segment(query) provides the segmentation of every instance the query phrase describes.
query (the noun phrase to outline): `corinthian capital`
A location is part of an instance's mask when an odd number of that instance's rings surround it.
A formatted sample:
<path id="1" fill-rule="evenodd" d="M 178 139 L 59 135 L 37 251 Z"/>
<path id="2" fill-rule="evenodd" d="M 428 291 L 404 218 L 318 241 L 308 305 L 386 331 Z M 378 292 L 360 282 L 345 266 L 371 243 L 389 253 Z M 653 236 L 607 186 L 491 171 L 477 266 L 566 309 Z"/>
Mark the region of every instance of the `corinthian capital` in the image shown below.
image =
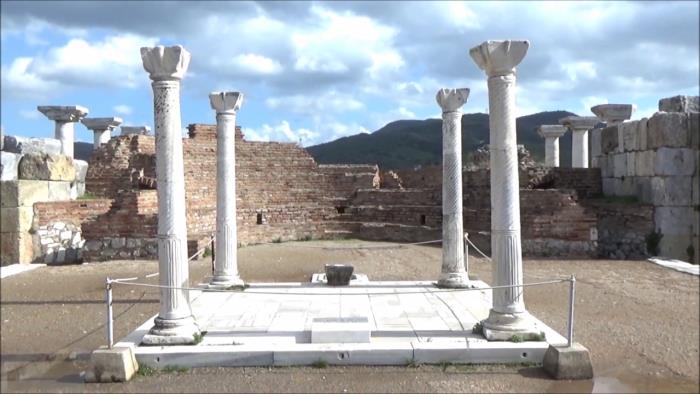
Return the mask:
<path id="1" fill-rule="evenodd" d="M 243 100 L 243 94 L 239 92 L 213 92 L 209 95 L 211 107 L 215 110 L 217 114 L 235 114 L 239 110 Z"/>
<path id="2" fill-rule="evenodd" d="M 154 81 L 175 80 L 181 80 L 187 70 L 191 57 L 190 53 L 180 45 L 169 47 L 160 46 L 152 47 L 143 47 L 140 49 L 144 68 L 150 75 L 150 79 Z"/>
<path id="3" fill-rule="evenodd" d="M 507 40 L 503 41 L 487 41 L 475 47 L 471 48 L 469 52 L 471 56 L 480 69 L 484 70 L 489 77 L 503 76 L 515 73 L 515 68 L 522 60 L 526 54 L 529 47 L 529 41 L 523 40 L 516 41 Z"/>
<path id="4" fill-rule="evenodd" d="M 459 110 L 464 103 L 465 105 L 470 92 L 469 88 L 451 89 L 444 88 L 437 91 L 436 100 L 443 112 L 454 112 Z"/>

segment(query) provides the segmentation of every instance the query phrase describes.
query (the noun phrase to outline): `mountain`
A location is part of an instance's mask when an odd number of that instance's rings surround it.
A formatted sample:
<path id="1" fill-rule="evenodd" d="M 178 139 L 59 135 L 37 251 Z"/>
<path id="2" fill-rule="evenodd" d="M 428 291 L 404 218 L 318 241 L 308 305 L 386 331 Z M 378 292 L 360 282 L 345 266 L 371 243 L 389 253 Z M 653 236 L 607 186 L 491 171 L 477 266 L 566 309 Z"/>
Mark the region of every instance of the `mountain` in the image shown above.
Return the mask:
<path id="1" fill-rule="evenodd" d="M 377 164 L 384 169 L 394 169 L 441 163 L 442 155 L 442 119 L 427 119 L 425 120 L 401 120 L 392 122 L 370 134 L 357 134 L 306 148 L 319 164 Z M 521 117 L 516 119 L 517 137 L 518 144 L 524 144 L 537 161 L 544 161 L 544 139 L 537 134 L 536 127 L 545 124 L 558 124 L 558 119 L 575 114 L 565 111 L 550 111 Z M 476 148 L 489 143 L 489 119 L 487 114 L 475 113 L 462 115 L 462 141 L 464 161 Z M 571 159 L 571 133 L 566 133 L 560 140 L 560 160 L 562 167 L 570 167 Z"/>
<path id="2" fill-rule="evenodd" d="M 92 153 L 94 144 L 92 143 L 82 142 L 76 141 L 74 144 L 74 158 L 80 160 L 89 161 L 90 157 Z"/>

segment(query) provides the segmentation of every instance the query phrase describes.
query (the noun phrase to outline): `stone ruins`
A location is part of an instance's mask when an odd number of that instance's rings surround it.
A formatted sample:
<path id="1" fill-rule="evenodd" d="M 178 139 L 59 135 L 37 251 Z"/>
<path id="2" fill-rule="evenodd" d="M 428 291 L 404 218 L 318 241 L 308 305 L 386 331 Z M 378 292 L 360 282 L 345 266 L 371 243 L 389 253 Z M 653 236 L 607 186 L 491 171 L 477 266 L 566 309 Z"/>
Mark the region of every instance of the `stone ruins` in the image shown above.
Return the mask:
<path id="1" fill-rule="evenodd" d="M 445 238 L 442 284 L 465 285 L 461 267 L 466 266 L 460 247 L 462 239 L 449 239 L 450 230 L 467 232 L 480 249 L 492 254 L 512 254 L 505 246 L 512 237 L 520 238 L 523 256 L 594 257 L 625 259 L 657 255 L 699 263 L 699 166 L 698 97 L 677 96 L 660 100 L 659 111 L 651 117 L 630 121 L 634 105 L 605 104 L 592 107 L 594 116 L 561 118 L 560 125 L 544 125 L 538 130 L 545 139 L 547 156 L 544 165 L 528 162 L 525 154 L 511 157 L 515 141 L 509 120 L 501 125 L 494 111 L 490 127 L 503 135 L 475 153 L 475 163 L 461 163 L 459 136 L 459 108 L 468 96 L 468 89 L 438 91 L 438 103 L 443 110 L 444 166 L 386 170 L 374 165 L 318 165 L 297 143 L 249 142 L 235 124 L 234 91 L 211 99 L 218 125 L 190 124 L 188 138 L 173 138 L 168 149 L 183 149 L 183 159 L 172 163 L 157 157 L 155 139 L 147 126 L 123 126 L 120 117 L 87 117 L 89 110 L 81 106 L 38 106 L 38 110 L 55 122 L 55 139 L 5 135 L 2 140 L 2 264 L 39 262 L 53 264 L 120 259 L 158 259 L 158 243 L 171 236 L 178 259 L 201 248 L 212 235 L 236 241 L 219 243 L 217 247 L 278 241 L 351 237 L 370 240 L 415 241 Z M 491 105 L 498 112 L 497 102 L 511 100 L 509 86 L 514 83 L 513 68 L 526 51 L 513 42 L 508 55 L 486 45 L 471 52 L 476 63 L 487 72 Z M 73 159 L 74 127 L 78 121 L 94 133 L 94 150 L 88 162 Z M 184 70 L 159 70 L 155 57 L 148 66 L 154 71 L 154 88 L 159 100 L 167 100 L 177 80 Z M 169 179 L 163 187 L 184 184 L 184 194 L 169 203 L 160 198 L 156 170 L 167 171 L 182 166 L 184 179 Z M 217 281 L 236 283 L 237 273 L 232 250 L 218 250 Z M 557 137 L 569 131 L 572 135 L 572 168 L 559 166 Z M 159 203 L 165 213 L 170 204 L 185 206 L 184 217 L 167 215 L 173 222 L 165 234 L 159 230 Z M 217 208 L 215 189 L 236 196 L 236 204 Z M 217 175 L 218 162 L 229 162 L 227 175 Z M 217 139 L 221 141 L 226 153 L 218 154 Z M 491 177 L 499 189 L 491 193 Z"/>

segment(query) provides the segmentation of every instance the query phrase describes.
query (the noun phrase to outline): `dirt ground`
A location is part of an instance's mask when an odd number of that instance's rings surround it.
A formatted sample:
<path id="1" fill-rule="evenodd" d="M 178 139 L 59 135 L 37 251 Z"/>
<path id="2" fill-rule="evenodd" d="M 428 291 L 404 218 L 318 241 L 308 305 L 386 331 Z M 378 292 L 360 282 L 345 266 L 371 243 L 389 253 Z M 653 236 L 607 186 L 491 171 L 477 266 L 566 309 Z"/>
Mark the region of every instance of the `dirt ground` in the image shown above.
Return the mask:
<path id="1" fill-rule="evenodd" d="M 641 261 L 574 260 L 526 260 L 524 264 L 525 282 L 529 282 L 577 275 L 575 340 L 590 348 L 596 379 L 588 381 L 568 382 L 550 380 L 538 366 L 465 366 L 367 367 L 205 368 L 137 377 L 127 384 L 83 384 L 79 373 L 85 368 L 90 351 L 105 344 L 104 278 L 140 276 L 157 271 L 157 261 L 122 261 L 42 268 L 3 279 L 0 299 L 2 376 L 0 392 L 376 392 L 699 392 L 699 278 Z M 383 245 L 358 241 L 312 241 L 252 246 L 239 249 L 239 268 L 245 281 L 308 281 L 313 272 L 322 272 L 324 263 L 353 263 L 357 272 L 367 274 L 371 280 L 421 280 L 437 278 L 440 268 L 440 248 L 427 246 L 408 246 L 396 249 L 326 250 L 319 246 Z M 158 311 L 158 294 L 155 289 L 120 286 L 115 289 L 115 338 L 121 338 Z M 524 300 L 529 311 L 561 333 L 566 329 L 568 284 L 526 287 Z M 211 271 L 211 260 L 204 259 L 190 264 L 191 285 L 204 282 Z M 470 255 L 469 273 L 491 283 L 490 263 Z"/>

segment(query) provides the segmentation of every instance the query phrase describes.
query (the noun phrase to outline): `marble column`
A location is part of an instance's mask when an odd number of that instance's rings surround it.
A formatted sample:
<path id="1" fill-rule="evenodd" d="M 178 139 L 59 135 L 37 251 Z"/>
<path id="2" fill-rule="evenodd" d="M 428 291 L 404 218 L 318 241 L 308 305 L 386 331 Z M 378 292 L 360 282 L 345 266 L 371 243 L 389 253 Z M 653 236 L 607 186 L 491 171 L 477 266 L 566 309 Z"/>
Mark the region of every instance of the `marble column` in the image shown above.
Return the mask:
<path id="1" fill-rule="evenodd" d="M 462 114 L 461 107 L 466 102 L 469 95 L 469 89 L 464 88 L 460 89 L 441 89 L 437 92 L 436 99 L 442 110 L 443 152 L 442 205 L 442 263 L 441 274 L 438 281 L 438 287 L 457 288 L 464 288 L 469 286 L 469 281 L 465 265 L 463 219 L 462 166 L 461 124 Z"/>
<path id="2" fill-rule="evenodd" d="M 588 132 L 596 126 L 600 121 L 595 117 L 590 117 L 568 116 L 559 120 L 560 124 L 568 128 L 572 133 L 572 168 L 588 168 L 589 159 L 588 146 Z"/>
<path id="3" fill-rule="evenodd" d="M 145 135 L 149 134 L 151 130 L 149 126 L 123 126 L 119 129 L 121 129 L 121 135 Z"/>
<path id="4" fill-rule="evenodd" d="M 216 110 L 217 132 L 217 195 L 215 259 L 213 276 L 210 286 L 227 288 L 236 287 L 242 287 L 244 283 L 239 276 L 237 264 L 237 232 L 236 209 L 235 137 L 236 123 L 236 115 L 243 101 L 243 95 L 238 92 L 213 92 L 209 96 L 212 109 Z"/>
<path id="5" fill-rule="evenodd" d="M 84 118 L 81 122 L 83 125 L 94 133 L 94 150 L 98 149 L 102 145 L 108 143 L 111 137 L 111 133 L 113 129 L 120 125 L 123 121 L 120 117 L 106 117 L 104 118 Z"/>
<path id="6" fill-rule="evenodd" d="M 490 146 L 490 170 L 492 266 L 493 285 L 498 286 L 523 284 L 517 146 L 516 137 L 515 66 L 521 62 L 529 47 L 529 41 L 487 41 L 470 50 L 470 55 L 480 69 L 484 70 L 488 77 Z M 493 289 L 493 304 L 488 318 L 482 321 L 483 333 L 488 340 L 508 340 L 515 334 L 524 339 L 532 338 L 540 332 L 524 306 L 523 287 Z"/>
<path id="7" fill-rule="evenodd" d="M 74 123 L 79 121 L 87 115 L 89 111 L 87 108 L 80 106 L 38 106 L 37 109 L 50 119 L 55 122 L 55 138 L 61 141 L 61 154 L 74 158 Z"/>
<path id="8" fill-rule="evenodd" d="M 545 139 L 545 166 L 550 167 L 560 167 L 559 142 L 559 138 L 564 135 L 567 129 L 563 126 L 559 125 L 540 125 L 537 130 L 538 134 Z"/>
<path id="9" fill-rule="evenodd" d="M 184 170 L 180 101 L 180 82 L 189 66 L 190 54 L 181 46 L 166 47 L 159 46 L 151 48 L 140 48 L 144 68 L 151 76 L 154 100 L 154 117 L 156 148 L 156 167 L 158 210 L 158 233 L 159 285 L 182 288 L 189 287 Z M 155 319 L 154 326 L 143 339 L 143 343 L 169 345 L 194 343 L 195 337 L 199 332 L 189 306 L 189 292 L 181 289 L 160 288 L 160 313 Z"/>

